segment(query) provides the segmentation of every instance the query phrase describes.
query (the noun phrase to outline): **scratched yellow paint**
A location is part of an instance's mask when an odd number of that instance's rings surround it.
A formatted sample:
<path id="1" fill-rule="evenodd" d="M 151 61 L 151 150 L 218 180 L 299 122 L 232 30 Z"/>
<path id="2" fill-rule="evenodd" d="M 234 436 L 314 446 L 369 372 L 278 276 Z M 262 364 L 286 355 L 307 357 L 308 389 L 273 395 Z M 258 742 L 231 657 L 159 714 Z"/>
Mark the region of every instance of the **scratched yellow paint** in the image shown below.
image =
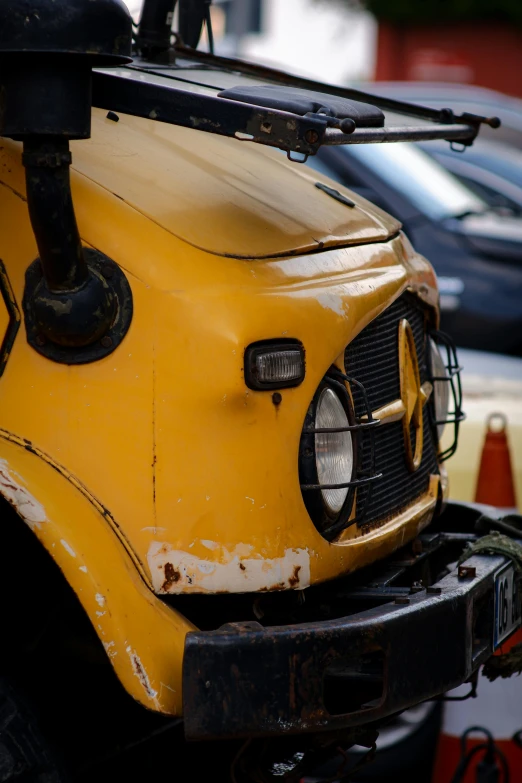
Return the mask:
<path id="1" fill-rule="evenodd" d="M 50 362 L 28 346 L 22 325 L 0 384 L 0 458 L 45 510 L 50 521 L 34 531 L 60 564 L 104 642 L 115 641 L 116 655 L 109 656 L 127 690 L 150 707 L 178 715 L 181 709 L 179 685 L 184 635 L 192 626 L 153 595 L 161 589 L 152 552 L 164 546 L 214 564 L 229 566 L 232 553 L 277 563 L 304 551 L 309 561 L 309 582 L 315 583 L 346 573 L 385 555 L 417 534 L 428 523 L 438 496 L 438 479 L 433 479 L 426 495 L 390 522 L 364 535 L 352 528 L 333 544 L 323 540 L 305 510 L 298 481 L 297 453 L 306 410 L 321 379 L 333 361 L 341 362 L 345 344 L 408 287 L 434 306 L 438 297 L 432 267 L 397 237 L 397 223 L 359 198 L 357 208 L 345 207 L 313 186 L 326 178 L 289 164 L 279 152 L 123 116 L 116 125 L 96 112 L 92 141 L 73 144 L 73 192 L 82 240 L 108 255 L 125 270 L 134 297 L 134 317 L 128 334 L 114 353 L 95 363 L 70 367 Z M 37 253 L 28 218 L 19 144 L 3 140 L 0 151 L 0 252 L 20 307 L 26 269 Z M 248 390 L 243 379 L 243 353 L 249 342 L 274 337 L 300 338 L 306 349 L 306 379 L 300 387 L 282 391 L 282 403 L 275 408 L 270 394 Z M 96 594 L 106 594 L 110 610 L 101 624 Z M 136 654 L 146 674 L 145 681 L 131 657 Z M 79 570 L 79 556 L 92 581 L 84 588 L 86 573 Z M 62 538 L 78 555 L 74 559 L 60 543 Z M 34 454 L 23 448 L 23 438 L 35 445 Z"/>

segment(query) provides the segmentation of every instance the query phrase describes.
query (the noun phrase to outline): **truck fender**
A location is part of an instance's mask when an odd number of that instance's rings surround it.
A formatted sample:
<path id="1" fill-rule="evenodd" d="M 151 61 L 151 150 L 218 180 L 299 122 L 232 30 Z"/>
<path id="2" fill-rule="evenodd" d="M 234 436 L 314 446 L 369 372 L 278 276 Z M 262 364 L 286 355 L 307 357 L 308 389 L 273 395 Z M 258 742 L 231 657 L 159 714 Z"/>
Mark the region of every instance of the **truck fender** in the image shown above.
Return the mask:
<path id="1" fill-rule="evenodd" d="M 140 564 L 124 544 L 121 529 L 108 510 L 73 476 L 51 458 L 27 441 L 4 430 L 0 430 L 0 494 L 9 502 L 56 562 L 90 619 L 119 679 L 129 694 L 149 709 L 171 715 L 182 715 L 181 670 L 186 632 L 194 630 L 193 625 L 155 596 L 145 582 Z M 45 591 L 45 584 L 37 588 Z"/>

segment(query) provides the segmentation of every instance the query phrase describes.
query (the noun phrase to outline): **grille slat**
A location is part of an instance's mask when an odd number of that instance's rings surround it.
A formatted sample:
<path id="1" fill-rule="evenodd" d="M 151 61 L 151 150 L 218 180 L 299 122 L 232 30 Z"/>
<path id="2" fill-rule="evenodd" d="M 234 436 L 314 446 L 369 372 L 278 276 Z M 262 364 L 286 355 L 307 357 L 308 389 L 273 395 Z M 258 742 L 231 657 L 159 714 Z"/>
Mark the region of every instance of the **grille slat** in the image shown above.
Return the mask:
<path id="1" fill-rule="evenodd" d="M 426 337 L 425 314 L 419 301 L 411 294 L 405 293 L 364 329 L 348 346 L 345 353 L 345 366 L 347 374 L 363 384 L 367 393 L 370 409 L 375 410 L 399 398 L 400 394 L 398 343 L 399 322 L 405 317 L 411 326 L 416 346 L 421 384 L 428 378 L 425 341 Z M 357 499 L 357 515 L 363 507 L 371 491 L 362 524 L 381 521 L 403 509 L 428 490 L 429 474 L 438 473 L 436 449 L 430 425 L 427 406 L 423 412 L 424 431 L 424 445 L 421 466 L 413 473 L 408 469 L 401 421 L 378 427 L 374 430 L 375 472 L 384 474 L 381 479 L 359 489 Z M 369 470 L 371 466 L 369 437 L 363 437 L 360 455 L 362 470 Z M 361 391 L 353 385 L 352 392 L 356 415 L 361 416 L 366 412 Z"/>

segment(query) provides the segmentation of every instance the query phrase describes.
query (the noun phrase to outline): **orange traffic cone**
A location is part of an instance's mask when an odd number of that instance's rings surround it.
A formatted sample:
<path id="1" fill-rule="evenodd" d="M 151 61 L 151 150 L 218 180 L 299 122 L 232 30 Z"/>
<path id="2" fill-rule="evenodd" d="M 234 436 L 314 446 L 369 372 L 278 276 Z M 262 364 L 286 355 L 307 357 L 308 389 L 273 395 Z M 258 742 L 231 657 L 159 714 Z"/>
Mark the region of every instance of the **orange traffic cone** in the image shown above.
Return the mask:
<path id="1" fill-rule="evenodd" d="M 461 701 L 446 701 L 432 783 L 451 783 L 459 766 L 463 766 L 463 756 L 470 755 L 470 760 L 465 772 L 459 779 L 459 783 L 475 783 L 479 779 L 477 767 L 488 762 L 486 754 L 488 743 L 494 742 L 493 761 L 502 769 L 502 754 L 513 781 L 522 781 L 522 682 L 521 678 L 498 679 L 491 682 L 480 673 L 477 685 L 477 697 Z M 503 414 L 496 413 L 489 415 L 477 482 L 475 501 L 505 509 L 517 510 L 512 467 L 506 431 L 507 421 Z M 522 631 L 519 630 L 498 649 L 495 654 L 505 654 L 516 644 L 522 642 Z M 464 695 L 471 686 L 465 685 L 448 694 L 452 698 Z M 483 749 L 474 751 L 480 744 Z"/>
<path id="2" fill-rule="evenodd" d="M 490 505 L 500 508 L 506 508 L 515 509 L 517 505 L 516 500 L 511 458 L 507 437 L 507 420 L 505 415 L 501 413 L 492 413 L 487 420 L 487 428 L 481 458 L 475 496 L 475 502 Z"/>
<path id="3" fill-rule="evenodd" d="M 494 763 L 501 771 L 504 766 L 501 756 L 505 759 L 512 783 L 520 782 L 522 778 L 522 749 L 519 744 L 522 733 L 522 683 L 519 677 L 489 681 L 481 673 L 478 678 L 477 697 L 463 701 L 446 702 L 434 769 L 431 783 L 451 783 L 463 759 L 463 753 L 471 757 L 463 776 L 459 778 L 459 783 L 476 783 L 482 778 L 476 773 L 485 760 L 489 734 L 494 745 Z M 522 634 L 519 630 L 502 648 L 502 653 L 506 652 L 512 644 L 522 641 Z M 464 695 L 470 687 L 469 683 L 448 694 L 452 697 Z M 505 776 L 501 773 L 497 779 L 503 782 Z M 474 751 L 480 745 L 482 749 Z"/>

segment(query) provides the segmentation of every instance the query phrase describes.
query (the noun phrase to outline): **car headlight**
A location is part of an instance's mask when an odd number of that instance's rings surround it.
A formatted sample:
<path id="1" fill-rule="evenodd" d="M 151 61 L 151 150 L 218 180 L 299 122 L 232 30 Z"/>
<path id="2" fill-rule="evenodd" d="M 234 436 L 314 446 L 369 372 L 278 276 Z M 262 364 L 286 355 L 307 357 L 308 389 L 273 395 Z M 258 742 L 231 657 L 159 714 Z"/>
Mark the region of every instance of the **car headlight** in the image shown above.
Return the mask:
<path id="1" fill-rule="evenodd" d="M 431 371 L 433 383 L 433 402 L 438 435 L 439 441 L 442 437 L 446 422 L 448 418 L 450 399 L 449 377 L 447 369 L 438 346 L 434 340 L 430 338 L 430 347 Z"/>
<path id="2" fill-rule="evenodd" d="M 341 398 L 341 394 L 337 393 L 333 384 L 323 381 L 315 394 L 306 416 L 301 438 L 299 458 L 299 475 L 305 504 L 312 520 L 319 531 L 326 536 L 335 536 L 336 532 L 349 518 L 353 504 L 354 490 L 352 486 L 347 486 L 353 479 L 356 472 L 356 443 L 355 436 L 347 427 L 354 426 L 355 421 L 348 393 Z"/>
<path id="3" fill-rule="evenodd" d="M 322 485 L 332 485 L 350 482 L 353 471 L 353 449 L 351 431 L 346 431 L 342 432 L 316 432 L 315 437 L 315 454 L 318 483 Z M 348 417 L 338 397 L 332 389 L 326 388 L 321 391 L 317 406 L 315 425 L 316 429 L 335 429 L 349 426 Z M 321 490 L 322 497 L 326 507 L 334 515 L 339 513 L 345 503 L 348 493 L 348 487 Z"/>

